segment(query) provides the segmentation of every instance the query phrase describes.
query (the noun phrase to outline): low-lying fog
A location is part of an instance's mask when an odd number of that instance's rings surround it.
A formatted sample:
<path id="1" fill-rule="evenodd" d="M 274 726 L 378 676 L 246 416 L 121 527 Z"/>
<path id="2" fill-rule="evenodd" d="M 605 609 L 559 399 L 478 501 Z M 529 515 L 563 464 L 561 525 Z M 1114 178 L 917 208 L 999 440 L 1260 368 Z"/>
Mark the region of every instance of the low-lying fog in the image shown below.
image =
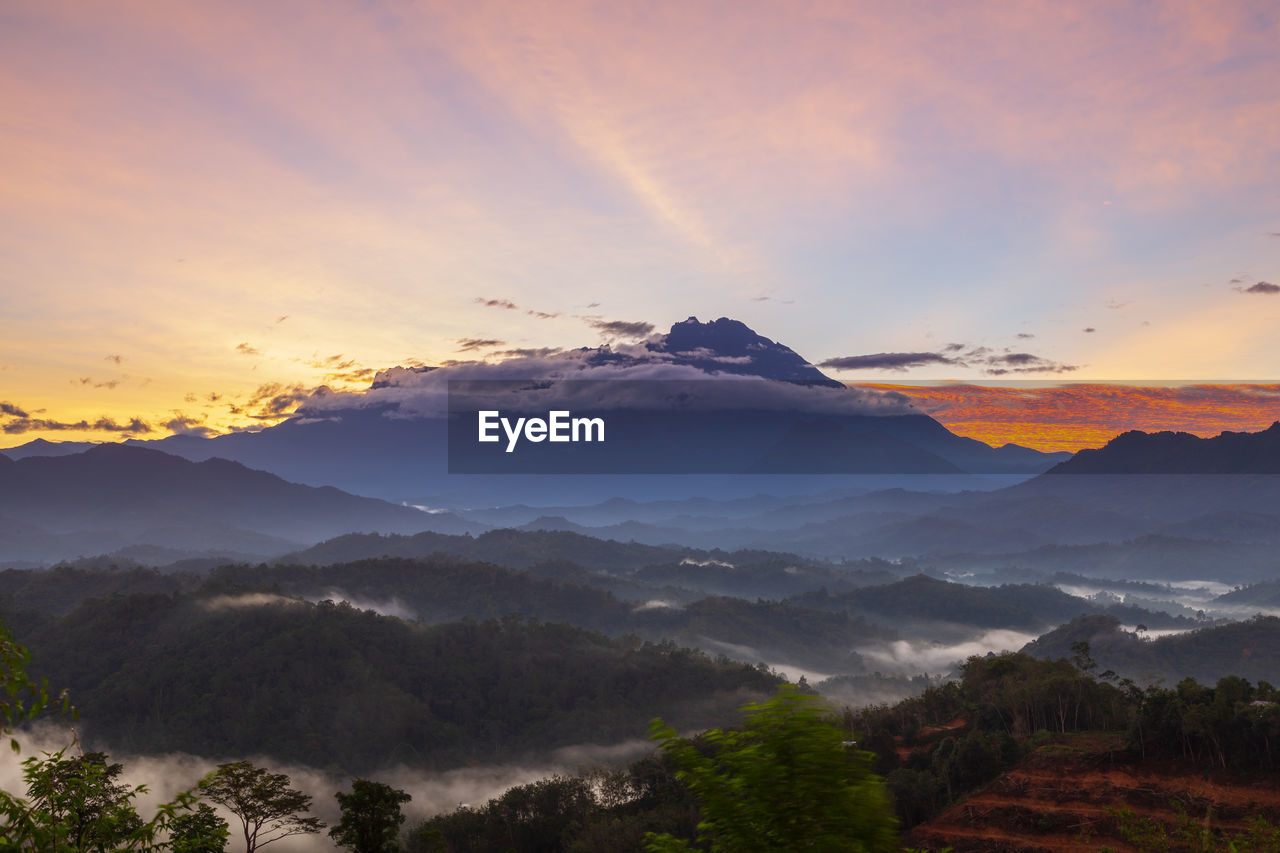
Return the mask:
<path id="1" fill-rule="evenodd" d="M 400 766 L 371 774 L 367 777 L 410 793 L 413 799 L 402 807 L 408 828 L 431 816 L 455 810 L 461 804 L 479 806 L 512 787 L 556 775 L 567 775 L 603 765 L 622 766 L 654 750 L 654 744 L 641 738 L 610 745 L 586 744 L 558 749 L 545 762 L 471 767 L 441 772 L 429 772 Z M 133 801 L 143 819 L 154 817 L 156 805 L 172 800 L 178 793 L 193 788 L 204 775 L 216 769 L 218 761 L 184 754 L 153 756 L 110 754 L 109 761 L 124 765 L 118 782 L 131 786 L 145 785 L 148 790 Z M 69 757 L 80 753 L 68 728 L 44 723 L 20 734 L 21 753 L 15 754 L 6 747 L 0 753 L 0 789 L 16 795 L 25 794 L 22 761 L 64 749 Z M 312 796 L 311 814 L 332 827 L 341 818 L 335 792 L 351 790 L 351 778 L 303 766 L 286 764 L 269 759 L 249 757 L 256 766 L 289 776 L 293 787 Z M 294 836 L 277 841 L 268 849 L 281 853 L 337 850 L 325 829 L 318 835 Z M 243 850 L 239 820 L 222 808 L 218 810 L 231 829 L 227 850 Z"/>

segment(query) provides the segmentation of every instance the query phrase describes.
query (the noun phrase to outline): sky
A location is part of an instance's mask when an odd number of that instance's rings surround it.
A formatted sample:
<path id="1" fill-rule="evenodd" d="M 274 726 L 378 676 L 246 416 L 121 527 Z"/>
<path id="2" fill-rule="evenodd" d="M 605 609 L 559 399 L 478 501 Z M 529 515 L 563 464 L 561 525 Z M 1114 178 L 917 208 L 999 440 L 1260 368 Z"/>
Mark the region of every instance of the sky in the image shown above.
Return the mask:
<path id="1" fill-rule="evenodd" d="M 925 3 L 724 2 L 75 2 L 12 0 L 0 8 L 0 448 L 36 438 L 110 440 L 273 424 L 314 387 L 359 388 L 381 367 L 492 358 L 510 350 L 626 343 L 688 317 L 735 317 L 847 382 L 905 384 L 927 412 L 996 442 L 1015 433 L 1048 449 L 1099 442 L 1123 428 L 1258 428 L 1276 419 L 1280 345 L 1280 8 L 1271 2 Z M 1033 386 L 1022 398 L 962 389 L 1017 379 Z M 1025 399 L 1052 400 L 1036 409 L 1048 432 L 1029 431 Z"/>

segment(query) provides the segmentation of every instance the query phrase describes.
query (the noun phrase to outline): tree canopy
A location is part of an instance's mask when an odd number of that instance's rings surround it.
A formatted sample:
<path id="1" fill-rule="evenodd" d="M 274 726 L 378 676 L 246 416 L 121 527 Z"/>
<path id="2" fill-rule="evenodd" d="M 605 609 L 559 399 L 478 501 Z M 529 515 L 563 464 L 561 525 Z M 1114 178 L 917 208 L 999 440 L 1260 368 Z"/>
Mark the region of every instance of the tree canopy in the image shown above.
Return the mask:
<path id="1" fill-rule="evenodd" d="M 318 818 L 305 816 L 311 802 L 310 796 L 290 787 L 290 778 L 284 774 L 274 774 L 246 760 L 222 764 L 200 781 L 198 788 L 204 797 L 227 808 L 240 820 L 247 853 L 253 853 L 259 847 L 288 836 L 318 832 L 325 826 Z"/>
<path id="2" fill-rule="evenodd" d="M 848 747 L 844 731 L 827 720 L 821 701 L 786 685 L 771 700 L 746 705 L 747 717 L 742 730 L 711 730 L 693 742 L 680 738 L 672 728 L 657 720 L 650 731 L 679 769 L 678 774 L 692 790 L 700 805 L 699 839 L 709 841 L 712 853 L 747 853 L 800 850 L 869 852 L 898 850 L 896 823 L 879 778 L 870 771 L 870 754 Z M 645 846 L 653 853 L 694 850 L 689 841 L 665 835 L 650 835 Z"/>

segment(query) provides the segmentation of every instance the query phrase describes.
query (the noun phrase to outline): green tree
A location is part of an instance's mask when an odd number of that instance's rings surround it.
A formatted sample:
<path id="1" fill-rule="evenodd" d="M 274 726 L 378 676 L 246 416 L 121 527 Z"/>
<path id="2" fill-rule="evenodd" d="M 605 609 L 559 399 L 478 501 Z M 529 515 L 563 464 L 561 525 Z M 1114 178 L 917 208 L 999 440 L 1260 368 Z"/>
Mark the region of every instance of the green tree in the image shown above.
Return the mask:
<path id="1" fill-rule="evenodd" d="M 678 775 L 690 787 L 699 802 L 702 818 L 697 828 L 700 839 L 709 842 L 712 853 L 748 853 L 803 850 L 864 853 L 898 850 L 896 824 L 880 779 L 870 771 L 870 754 L 846 747 L 844 731 L 827 721 L 820 700 L 786 685 L 769 701 L 745 705 L 747 715 L 742 731 L 711 730 L 699 738 L 706 749 L 681 738 L 661 720 L 655 720 L 650 732 L 679 769 Z M 654 853 L 694 850 L 690 842 L 669 835 L 646 835 L 646 850 Z"/>
<path id="2" fill-rule="evenodd" d="M 411 795 L 385 784 L 361 778 L 353 780 L 351 793 L 339 792 L 335 794 L 342 813 L 341 820 L 328 833 L 339 846 L 348 848 L 355 853 L 393 853 L 399 849 L 398 835 L 405 818 L 401 811 L 401 805 L 411 800 Z"/>
<path id="3" fill-rule="evenodd" d="M 200 781 L 198 788 L 204 797 L 227 808 L 240 820 L 246 847 L 245 853 L 253 853 L 259 847 L 291 835 L 318 833 L 325 825 L 317 818 L 303 816 L 310 807 L 311 797 L 290 787 L 290 778 L 284 774 L 272 774 L 267 769 L 255 767 L 249 760 L 222 764 Z"/>
<path id="4" fill-rule="evenodd" d="M 13 727 L 33 718 L 48 706 L 49 700 L 46 683 L 33 681 L 27 674 L 30 655 L 27 649 L 15 641 L 5 625 L 0 620 L 0 734 L 8 733 Z M 71 711 L 65 690 L 59 697 L 63 712 Z M 20 749 L 18 741 L 10 737 L 10 746 L 16 753 Z"/>
<path id="5" fill-rule="evenodd" d="M 123 769 L 122 765 L 108 763 L 106 754 L 94 752 L 66 759 L 60 751 L 42 760 L 28 759 L 24 775 L 33 812 L 41 812 L 51 825 L 58 828 L 62 843 L 72 850 L 111 850 L 125 845 L 144 824 L 130 801 L 142 790 L 118 784 L 116 780 Z"/>
<path id="6" fill-rule="evenodd" d="M 173 853 L 223 853 L 229 834 L 229 826 L 211 807 L 204 803 L 199 803 L 194 812 L 177 816 L 173 819 L 170 829 L 170 837 Z"/>

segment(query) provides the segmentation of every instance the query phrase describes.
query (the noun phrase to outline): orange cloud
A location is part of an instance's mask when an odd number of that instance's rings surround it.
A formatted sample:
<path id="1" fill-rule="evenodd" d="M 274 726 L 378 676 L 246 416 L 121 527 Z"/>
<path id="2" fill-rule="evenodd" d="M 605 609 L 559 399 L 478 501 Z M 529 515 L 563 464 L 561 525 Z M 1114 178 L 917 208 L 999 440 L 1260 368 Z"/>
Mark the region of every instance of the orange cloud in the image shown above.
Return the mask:
<path id="1" fill-rule="evenodd" d="M 876 383 L 854 386 L 899 392 L 909 397 L 917 408 L 937 419 L 954 432 L 997 446 L 1010 442 L 1046 451 L 1074 450 L 1100 446 L 1121 432 L 1134 429 L 1146 431 L 1182 431 L 1206 437 L 1225 431 L 1257 431 L 1280 419 L 1280 384 L 1192 384 L 1176 386 L 1136 386 L 1098 383 L 1026 388 L 967 385 L 915 386 Z"/>

